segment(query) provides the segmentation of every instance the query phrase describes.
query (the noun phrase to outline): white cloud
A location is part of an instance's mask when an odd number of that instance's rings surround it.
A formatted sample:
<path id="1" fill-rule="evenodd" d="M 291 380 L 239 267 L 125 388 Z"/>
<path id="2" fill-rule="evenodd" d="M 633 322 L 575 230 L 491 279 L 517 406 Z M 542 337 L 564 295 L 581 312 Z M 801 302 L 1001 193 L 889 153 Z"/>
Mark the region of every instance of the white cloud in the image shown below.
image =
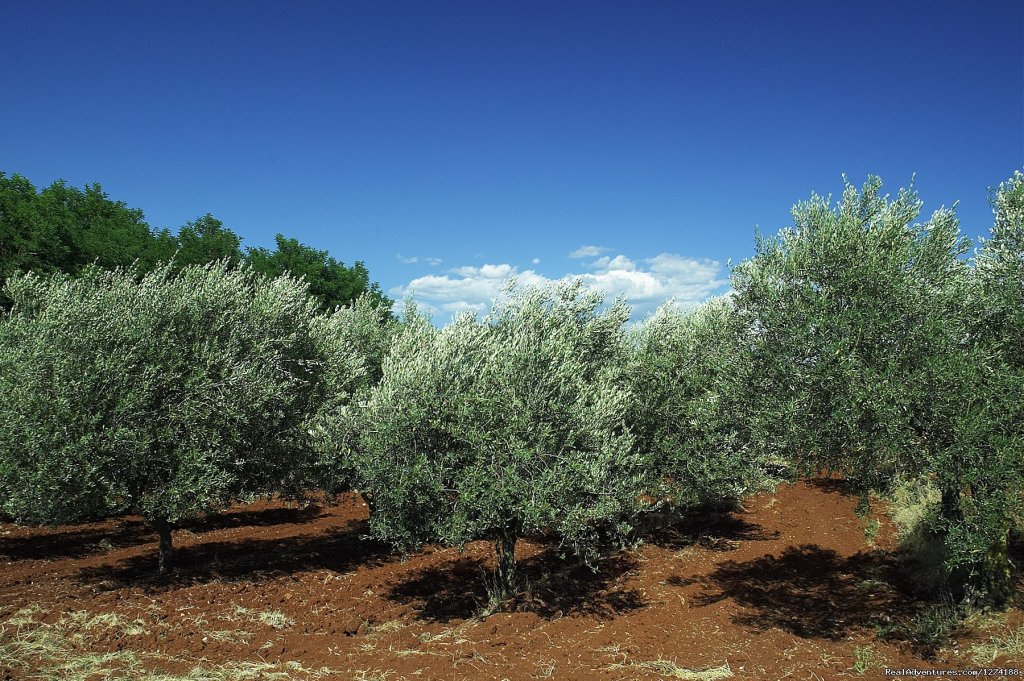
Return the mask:
<path id="1" fill-rule="evenodd" d="M 470 266 L 465 266 L 449 270 L 449 273 L 469 278 L 501 279 L 507 278 L 513 274 L 514 270 L 513 266 L 507 264 L 495 265 L 486 264 L 480 267 Z"/>
<path id="2" fill-rule="evenodd" d="M 558 280 L 581 279 L 588 288 L 602 291 L 609 300 L 623 295 L 633 308 L 633 319 L 643 318 L 669 299 L 674 299 L 677 305 L 688 307 L 707 300 L 728 284 L 720 262 L 712 260 L 691 258 L 669 253 L 662 254 L 636 261 L 622 254 L 611 257 L 605 256 L 591 262 L 585 271 L 567 274 Z M 490 308 L 508 279 L 514 276 L 521 285 L 540 285 L 556 281 L 529 269 L 522 271 L 509 263 L 460 266 L 449 270 L 443 275 L 427 275 L 414 279 L 404 286 L 394 288 L 389 292 L 398 299 L 411 295 L 427 310 L 436 316 L 457 313 L 465 310 L 484 311 Z M 439 322 L 448 321 L 438 317 Z"/>
<path id="3" fill-rule="evenodd" d="M 634 271 L 636 267 L 635 263 L 630 259 L 623 255 L 618 255 L 613 258 L 605 256 L 591 263 L 591 267 L 600 272 L 620 271 Z"/>
<path id="4" fill-rule="evenodd" d="M 568 254 L 570 258 L 579 259 L 599 256 L 611 250 L 610 248 L 592 245 L 584 245 Z"/>
<path id="5" fill-rule="evenodd" d="M 499 296 L 501 289 L 510 277 L 515 276 L 523 285 L 535 285 L 546 283 L 547 279 L 531 270 L 519 272 L 513 266 L 506 264 L 486 264 L 480 267 L 464 266 L 450 270 L 444 275 L 427 275 L 411 280 L 408 285 L 391 289 L 390 293 L 398 299 L 411 294 L 418 303 L 433 314 L 445 313 L 456 314 L 465 310 L 481 311 L 489 309 L 494 300 Z"/>
<path id="6" fill-rule="evenodd" d="M 419 262 L 422 262 L 432 267 L 439 265 L 443 262 L 442 258 L 413 256 L 409 257 L 403 257 L 400 253 L 396 253 L 396 259 L 405 264 L 415 264 Z"/>
<path id="7" fill-rule="evenodd" d="M 682 281 L 697 283 L 706 281 L 710 278 L 716 276 L 721 269 L 720 262 L 704 259 L 700 260 L 667 253 L 662 253 L 654 257 L 645 260 L 650 266 L 650 271 Z"/>
<path id="8" fill-rule="evenodd" d="M 532 264 L 536 265 L 540 263 L 541 262 L 540 258 L 536 258 L 536 257 L 531 260 Z"/>

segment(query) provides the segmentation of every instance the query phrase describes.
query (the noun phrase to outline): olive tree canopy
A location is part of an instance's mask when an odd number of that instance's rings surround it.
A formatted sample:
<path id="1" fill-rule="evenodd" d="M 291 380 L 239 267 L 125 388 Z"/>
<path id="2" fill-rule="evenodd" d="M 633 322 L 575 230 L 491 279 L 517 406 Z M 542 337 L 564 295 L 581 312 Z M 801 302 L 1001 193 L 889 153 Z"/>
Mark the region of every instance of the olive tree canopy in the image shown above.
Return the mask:
<path id="1" fill-rule="evenodd" d="M 871 177 L 861 190 L 848 184 L 837 207 L 818 195 L 793 207 L 794 225 L 772 238 L 758 239 L 756 256 L 735 269 L 733 279 L 737 304 L 756 339 L 753 363 L 766 376 L 771 397 L 758 424 L 760 441 L 779 447 L 810 472 L 824 468 L 841 471 L 862 491 L 884 491 L 903 478 L 925 476 L 941 490 L 942 500 L 934 526 L 941 539 L 951 586 L 966 600 L 1004 600 L 1008 592 L 1009 572 L 1005 550 L 1006 532 L 1020 506 L 1021 458 L 1019 380 L 1007 371 L 1001 342 L 991 342 L 977 327 L 979 305 L 993 317 L 1006 319 L 1011 307 L 977 302 L 993 298 L 980 292 L 979 280 L 996 279 L 973 269 L 965 258 L 971 243 L 961 235 L 954 210 L 939 209 L 924 223 L 916 223 L 922 204 L 913 191 L 901 190 L 894 199 L 880 193 L 881 181 Z M 988 324 L 989 338 L 1003 338 L 1009 326 Z"/>
<path id="2" fill-rule="evenodd" d="M 622 376 L 626 306 L 619 301 L 603 310 L 600 295 L 585 292 L 578 283 L 547 288 L 509 288 L 507 295 L 482 322 L 467 313 L 439 331 L 415 313 L 394 342 L 368 406 L 362 452 L 356 464 L 373 501 L 371 527 L 376 535 L 407 550 L 429 541 L 458 546 L 479 538 L 495 542 L 499 567 L 489 590 L 496 605 L 516 592 L 515 545 L 527 533 L 547 532 L 558 538 L 564 548 L 587 559 L 594 556 L 603 542 L 625 536 L 645 488 L 645 461 L 636 451 L 625 417 L 629 395 Z"/>
<path id="3" fill-rule="evenodd" d="M 640 450 L 650 457 L 651 470 L 657 472 L 656 488 L 652 490 L 658 499 L 668 500 L 677 512 L 698 507 L 728 506 L 752 491 L 761 477 L 760 454 L 750 443 L 751 385 L 759 370 L 750 363 L 750 333 L 730 298 L 716 298 L 688 311 L 669 303 L 633 329 L 629 376 L 633 394 L 629 405 L 630 423 Z"/>
<path id="4" fill-rule="evenodd" d="M 174 271 L 169 264 L 141 277 L 131 271 L 88 269 L 80 277 L 14 275 L 5 287 L 15 305 L 0 329 L 0 496 L 4 511 L 21 522 L 56 524 L 127 511 L 141 514 L 161 536 L 161 571 L 171 556 L 170 529 L 177 521 L 220 508 L 236 497 L 302 487 L 298 472 L 308 464 L 308 424 L 324 400 L 327 372 L 357 374 L 363 370 L 354 350 L 331 349 L 332 336 L 317 332 L 317 301 L 308 295 L 305 284 L 288 277 L 270 279 L 222 262 Z"/>

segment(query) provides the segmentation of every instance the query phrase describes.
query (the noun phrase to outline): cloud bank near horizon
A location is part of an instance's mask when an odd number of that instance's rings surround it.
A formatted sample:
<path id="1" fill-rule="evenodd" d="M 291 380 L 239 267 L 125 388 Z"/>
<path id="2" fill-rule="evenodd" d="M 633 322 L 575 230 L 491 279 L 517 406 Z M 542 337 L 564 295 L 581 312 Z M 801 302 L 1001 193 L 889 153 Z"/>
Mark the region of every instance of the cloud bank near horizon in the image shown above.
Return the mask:
<path id="1" fill-rule="evenodd" d="M 399 307 L 403 298 L 410 297 L 437 319 L 467 311 L 478 313 L 489 310 L 508 280 L 514 277 L 520 285 L 533 286 L 580 279 L 586 287 L 602 292 L 608 300 L 623 296 L 632 307 L 634 320 L 642 319 L 671 298 L 682 307 L 691 307 L 707 300 L 729 284 L 720 261 L 694 258 L 671 253 L 661 253 L 656 256 L 635 260 L 623 254 L 607 255 L 612 249 L 596 246 L 582 246 L 569 254 L 570 259 L 590 259 L 579 272 L 570 272 L 558 278 L 551 278 L 529 268 L 522 269 L 507 263 L 462 266 L 449 269 L 442 274 L 431 274 L 415 278 L 405 285 L 389 290 Z"/>

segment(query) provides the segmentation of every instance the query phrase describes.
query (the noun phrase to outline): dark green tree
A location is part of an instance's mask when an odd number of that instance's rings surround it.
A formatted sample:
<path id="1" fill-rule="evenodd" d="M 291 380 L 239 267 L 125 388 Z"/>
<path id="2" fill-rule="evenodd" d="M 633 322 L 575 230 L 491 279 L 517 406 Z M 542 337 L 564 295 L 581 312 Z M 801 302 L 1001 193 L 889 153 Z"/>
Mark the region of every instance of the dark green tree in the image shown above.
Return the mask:
<path id="1" fill-rule="evenodd" d="M 390 309 L 392 302 L 370 278 L 364 263 L 358 260 L 349 268 L 327 253 L 278 234 L 274 251 L 262 248 L 242 250 L 240 237 L 212 215 L 207 214 L 185 224 L 175 233 L 168 229 L 151 230 L 145 221 L 142 211 L 110 199 L 97 183 L 78 189 L 59 181 L 40 191 L 21 175 L 0 173 L 0 281 L 17 271 L 77 273 L 90 264 L 105 268 L 132 267 L 141 273 L 151 271 L 173 259 L 175 269 L 225 260 L 234 266 L 246 262 L 257 272 L 274 278 L 288 272 L 307 281 L 312 295 L 319 299 L 324 310 L 351 303 L 365 295 L 377 305 Z"/>
<path id="2" fill-rule="evenodd" d="M 87 185 L 82 191 L 59 180 L 40 192 L 23 176 L 0 173 L 0 276 L 5 277 L 17 271 L 59 271 L 73 273 L 92 263 L 107 268 L 131 266 L 136 260 L 145 259 L 155 240 L 141 210 L 129 208 L 124 203 L 110 200 L 98 184 Z"/>
<path id="3" fill-rule="evenodd" d="M 338 306 L 349 305 L 361 296 L 367 296 L 378 305 L 390 308 L 392 303 L 383 293 L 377 283 L 371 283 L 368 270 L 360 260 L 350 268 L 329 255 L 327 251 L 318 250 L 301 243 L 296 239 L 277 234 L 275 238 L 276 247 L 273 251 L 263 248 L 247 249 L 246 260 L 253 269 L 268 276 L 278 276 L 286 272 L 305 280 L 309 286 L 310 293 L 317 298 L 325 309 L 332 309 Z"/>
<path id="4" fill-rule="evenodd" d="M 191 265 L 202 265 L 213 262 L 226 262 L 232 266 L 236 266 L 242 262 L 241 238 L 224 226 L 222 222 L 208 213 L 201 217 L 182 226 L 174 240 L 176 251 L 173 255 L 175 267 L 181 268 Z M 158 233 L 156 240 L 161 239 Z"/>
<path id="5" fill-rule="evenodd" d="M 38 197 L 35 187 L 25 178 L 16 174 L 10 177 L 0 172 L 0 278 L 5 278 L 14 272 L 38 267 L 48 260 L 52 261 L 56 258 L 47 252 L 57 244 L 57 235 L 48 232 L 38 210 Z M 47 269 L 53 269 L 56 265 L 51 263 Z"/>

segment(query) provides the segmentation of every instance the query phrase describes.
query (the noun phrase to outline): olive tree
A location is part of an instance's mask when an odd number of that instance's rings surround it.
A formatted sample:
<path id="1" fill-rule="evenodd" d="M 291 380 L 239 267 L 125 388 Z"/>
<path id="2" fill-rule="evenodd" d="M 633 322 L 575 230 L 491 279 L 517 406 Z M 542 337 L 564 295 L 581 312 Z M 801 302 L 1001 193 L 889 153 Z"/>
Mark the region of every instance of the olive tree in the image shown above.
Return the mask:
<path id="1" fill-rule="evenodd" d="M 368 401 L 370 389 L 381 380 L 384 359 L 399 328 L 399 323 L 388 308 L 380 304 L 378 298 L 363 294 L 350 305 L 338 307 L 330 314 L 318 315 L 313 322 L 315 336 L 322 341 L 325 365 L 325 395 L 310 419 L 308 426 L 312 451 L 311 468 L 299 475 L 304 482 L 332 495 L 360 487 L 354 466 L 355 454 L 360 448 L 360 432 L 366 421 L 361 418 L 360 405 Z M 372 504 L 372 497 L 364 492 L 367 502 Z"/>
<path id="2" fill-rule="evenodd" d="M 749 356 L 749 332 L 730 298 L 716 298 L 689 311 L 670 303 L 664 306 L 633 330 L 629 376 L 633 397 L 629 404 L 630 423 L 639 449 L 649 455 L 651 470 L 658 474 L 654 498 L 668 500 L 677 512 L 696 507 L 727 506 L 749 493 L 762 476 L 757 453 L 749 441 L 749 385 L 754 369 Z"/>
<path id="3" fill-rule="evenodd" d="M 1012 571 L 1007 555 L 1009 530 L 1024 523 L 1024 389 L 1024 175 L 1019 171 L 995 190 L 992 198 L 995 220 L 988 239 L 983 239 L 974 261 L 967 306 L 967 341 L 951 363 L 956 369 L 948 373 L 961 383 L 945 393 L 948 402 L 946 413 L 955 426 L 955 435 L 938 469 L 941 476 L 957 478 L 959 494 L 941 518 L 947 530 L 949 552 L 960 559 L 955 567 L 958 579 L 982 597 L 998 601 L 1007 599 L 1012 593 Z"/>
<path id="4" fill-rule="evenodd" d="M 332 334 L 318 332 L 317 304 L 302 282 L 286 277 L 269 279 L 223 262 L 174 271 L 169 264 L 140 278 L 130 271 L 90 269 L 77 278 L 31 274 L 12 276 L 5 288 L 15 305 L 0 328 L 0 494 L 4 511 L 21 522 L 56 524 L 128 511 L 141 514 L 160 537 L 159 566 L 165 572 L 172 559 L 171 529 L 178 521 L 221 508 L 237 497 L 303 486 L 294 472 L 306 466 L 309 424 L 324 399 L 327 371 L 357 373 L 362 370 L 355 355 L 331 346 Z"/>
<path id="5" fill-rule="evenodd" d="M 1005 599 L 1007 582 L 992 575 L 1005 574 L 1005 550 L 1000 556 L 998 535 L 1005 537 L 1009 497 L 1019 494 L 1020 484 L 1012 474 L 1021 447 L 1010 431 L 1010 378 L 1001 371 L 997 356 L 970 331 L 972 271 L 963 257 L 970 247 L 952 210 L 940 209 L 925 223 L 915 223 L 922 204 L 913 191 L 901 190 L 894 200 L 880 194 L 881 181 L 871 177 L 860 191 L 848 184 L 837 207 L 818 195 L 793 207 L 794 226 L 771 238 L 758 239 L 756 256 L 735 269 L 733 280 L 738 305 L 755 338 L 753 362 L 767 378 L 771 399 L 758 423 L 760 441 L 778 447 L 810 472 L 824 468 L 841 471 L 862 491 L 885 491 L 898 479 L 927 474 L 940 489 L 942 498 L 935 527 L 945 548 L 945 564 L 953 586 L 965 600 Z"/>
<path id="6" fill-rule="evenodd" d="M 414 314 L 394 341 L 384 365 L 382 382 L 371 392 L 358 469 L 373 499 L 372 531 L 406 551 L 428 541 L 458 546 L 479 538 L 494 542 L 498 566 L 488 590 L 496 606 L 517 592 L 515 545 L 527 533 L 551 533 L 563 548 L 589 561 L 603 544 L 627 534 L 645 485 L 645 462 L 636 450 L 624 417 L 630 397 L 623 380 L 624 325 L 630 314 L 627 306 L 619 301 L 602 310 L 602 296 L 584 291 L 579 283 L 545 288 L 508 288 L 507 296 L 481 321 L 466 313 L 441 330 Z"/>
<path id="7" fill-rule="evenodd" d="M 1013 176 L 997 188 L 992 198 L 995 220 L 988 239 L 983 239 L 976 261 L 976 316 L 974 320 L 974 330 L 978 336 L 993 344 L 1005 361 L 1015 369 L 1024 371 L 1024 173 L 1017 171 Z"/>

